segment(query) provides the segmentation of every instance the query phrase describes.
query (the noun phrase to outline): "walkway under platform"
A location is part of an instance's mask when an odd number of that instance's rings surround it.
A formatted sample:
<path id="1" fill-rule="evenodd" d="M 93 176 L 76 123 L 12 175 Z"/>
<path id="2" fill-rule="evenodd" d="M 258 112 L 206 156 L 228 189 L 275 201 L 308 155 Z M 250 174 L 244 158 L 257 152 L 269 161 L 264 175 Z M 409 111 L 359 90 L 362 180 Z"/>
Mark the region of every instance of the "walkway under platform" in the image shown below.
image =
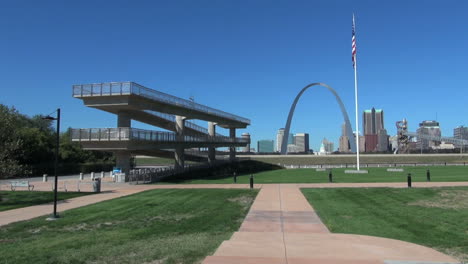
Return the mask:
<path id="1" fill-rule="evenodd" d="M 368 236 L 345 234 L 332 234 L 322 222 L 301 192 L 297 185 L 286 185 L 277 184 L 263 186 L 241 227 L 229 240 L 222 243 L 213 256 L 209 256 L 204 260 L 203 264 L 232 264 L 236 263 L 275 264 L 333 264 L 337 263 L 374 264 L 413 264 L 460 263 L 455 259 L 426 247 L 402 241 Z"/>

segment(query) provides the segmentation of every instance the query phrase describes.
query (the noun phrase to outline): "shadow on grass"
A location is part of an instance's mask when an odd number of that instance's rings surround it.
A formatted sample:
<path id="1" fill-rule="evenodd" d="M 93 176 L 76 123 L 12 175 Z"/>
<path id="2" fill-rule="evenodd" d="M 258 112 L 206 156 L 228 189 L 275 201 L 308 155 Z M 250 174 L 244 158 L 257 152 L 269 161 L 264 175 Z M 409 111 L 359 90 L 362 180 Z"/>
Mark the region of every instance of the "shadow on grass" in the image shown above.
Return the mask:
<path id="1" fill-rule="evenodd" d="M 188 180 L 216 180 L 229 178 L 233 177 L 234 173 L 239 176 L 257 173 L 259 172 L 283 169 L 282 167 L 277 165 L 254 160 L 246 160 L 233 163 L 224 164 L 219 166 L 194 170 L 163 179 L 161 182 L 168 183 L 181 183 Z"/>

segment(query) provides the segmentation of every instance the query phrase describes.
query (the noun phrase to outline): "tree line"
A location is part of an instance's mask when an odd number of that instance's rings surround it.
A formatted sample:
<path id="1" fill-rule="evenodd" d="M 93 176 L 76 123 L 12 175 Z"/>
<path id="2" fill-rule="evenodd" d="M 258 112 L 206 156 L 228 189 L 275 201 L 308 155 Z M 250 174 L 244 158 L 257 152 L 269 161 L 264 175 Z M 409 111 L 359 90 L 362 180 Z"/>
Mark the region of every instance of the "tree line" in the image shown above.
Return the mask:
<path id="1" fill-rule="evenodd" d="M 31 117 L 20 113 L 15 108 L 0 104 L 0 178 L 6 178 L 32 176 L 37 176 L 45 173 L 53 175 L 54 171 L 56 132 L 54 128 L 55 121 L 49 120 L 44 120 L 42 115 L 35 115 Z M 99 151 L 91 151 L 83 150 L 77 142 L 71 142 L 70 129 L 65 132 L 60 133 L 59 172 L 61 174 L 106 170 L 110 170 L 115 160 L 113 154 Z"/>

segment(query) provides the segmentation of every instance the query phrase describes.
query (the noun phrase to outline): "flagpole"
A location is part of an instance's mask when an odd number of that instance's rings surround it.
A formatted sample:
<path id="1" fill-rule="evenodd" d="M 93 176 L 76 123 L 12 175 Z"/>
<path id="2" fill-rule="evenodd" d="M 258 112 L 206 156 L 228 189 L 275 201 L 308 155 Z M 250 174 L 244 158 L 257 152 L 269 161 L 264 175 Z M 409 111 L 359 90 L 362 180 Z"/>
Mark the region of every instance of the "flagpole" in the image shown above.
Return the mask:
<path id="1" fill-rule="evenodd" d="M 355 110 L 356 116 L 355 114 L 356 134 L 356 141 L 357 157 L 356 155 L 357 161 L 357 169 L 359 172 L 360 168 L 360 161 L 359 157 L 360 153 L 359 148 L 359 139 L 358 112 L 358 96 L 357 77 L 357 59 L 355 54 L 354 56 L 354 67 L 355 87 Z"/>
<path id="2" fill-rule="evenodd" d="M 357 76 L 357 56 L 355 40 L 355 24 L 354 13 L 353 15 L 353 59 L 355 86 L 355 111 L 356 137 L 356 145 L 357 153 L 356 157 L 357 161 L 357 168 L 358 172 L 360 169 L 360 165 L 359 154 L 360 154 L 359 147 L 360 147 L 359 142 L 359 133 L 358 112 L 358 97 Z"/>

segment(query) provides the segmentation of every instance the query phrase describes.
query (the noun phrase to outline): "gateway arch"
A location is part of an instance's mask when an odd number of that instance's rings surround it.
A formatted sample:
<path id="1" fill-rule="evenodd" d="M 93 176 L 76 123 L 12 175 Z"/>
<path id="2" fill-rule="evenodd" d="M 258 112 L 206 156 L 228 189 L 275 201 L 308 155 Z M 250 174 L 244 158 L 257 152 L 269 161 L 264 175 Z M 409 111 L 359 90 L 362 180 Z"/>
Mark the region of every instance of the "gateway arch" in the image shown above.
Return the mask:
<path id="1" fill-rule="evenodd" d="M 335 90 L 331 87 L 323 83 L 311 83 L 302 89 L 296 97 L 291 107 L 286 124 L 283 138 L 281 146 L 281 154 L 283 155 L 287 154 L 287 148 L 288 136 L 290 132 L 290 128 L 291 122 L 295 109 L 297 103 L 304 92 L 309 88 L 313 86 L 321 86 L 327 88 L 335 97 L 340 107 L 345 123 L 348 138 L 350 143 L 351 151 L 356 153 L 356 143 L 354 139 L 353 131 L 350 123 L 349 118 L 343 103 L 341 99 Z"/>

